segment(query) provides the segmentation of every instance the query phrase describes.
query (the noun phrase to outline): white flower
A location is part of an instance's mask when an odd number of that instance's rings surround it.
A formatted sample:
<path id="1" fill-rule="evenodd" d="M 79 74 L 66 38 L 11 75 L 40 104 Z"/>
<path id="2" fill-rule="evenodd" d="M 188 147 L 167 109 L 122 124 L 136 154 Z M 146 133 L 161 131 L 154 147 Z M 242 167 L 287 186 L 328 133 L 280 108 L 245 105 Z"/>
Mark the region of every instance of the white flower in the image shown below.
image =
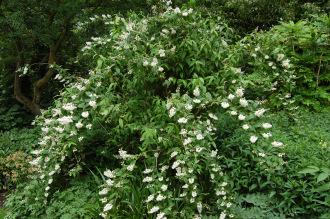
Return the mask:
<path id="1" fill-rule="evenodd" d="M 208 116 L 213 119 L 216 120 L 218 120 L 218 117 L 211 113 L 209 113 Z"/>
<path id="2" fill-rule="evenodd" d="M 239 97 L 243 97 L 244 93 L 244 89 L 242 88 L 240 88 L 236 90 L 236 95 Z"/>
<path id="3" fill-rule="evenodd" d="M 211 157 L 216 157 L 217 155 L 217 150 L 212 150 L 211 153 Z"/>
<path id="4" fill-rule="evenodd" d="M 73 103 L 68 103 L 64 105 L 63 106 L 62 108 L 68 111 L 72 111 L 77 108 L 76 107 Z"/>
<path id="5" fill-rule="evenodd" d="M 60 124 L 64 125 L 68 125 L 69 123 L 73 122 L 72 117 L 73 116 L 66 116 L 56 119 L 58 120 Z"/>
<path id="6" fill-rule="evenodd" d="M 89 105 L 94 108 L 96 108 L 96 101 L 91 101 L 93 100 L 89 101 Z"/>
<path id="7" fill-rule="evenodd" d="M 200 91 L 198 87 L 196 87 L 193 91 L 194 96 L 196 97 L 200 96 Z"/>
<path id="8" fill-rule="evenodd" d="M 161 194 L 158 194 L 157 198 L 156 196 L 156 201 L 161 201 L 165 199 L 166 197 Z"/>
<path id="9" fill-rule="evenodd" d="M 244 121 L 246 117 L 244 115 L 240 114 L 238 117 L 238 119 L 242 121 L 243 119 Z"/>
<path id="10" fill-rule="evenodd" d="M 161 57 L 165 57 L 165 50 L 161 49 L 159 51 L 159 56 Z"/>
<path id="11" fill-rule="evenodd" d="M 277 57 L 277 61 L 279 61 L 283 60 L 284 56 L 284 54 L 278 54 Z"/>
<path id="12" fill-rule="evenodd" d="M 152 201 L 153 199 L 154 201 L 154 195 L 152 194 L 151 196 L 150 194 L 145 202 L 147 203 Z"/>
<path id="13" fill-rule="evenodd" d="M 264 129 L 268 129 L 272 128 L 272 125 L 269 123 L 263 123 L 262 126 Z"/>
<path id="14" fill-rule="evenodd" d="M 148 213 L 151 214 L 155 213 L 155 212 L 159 211 L 159 207 L 157 206 L 155 206 L 151 208 Z"/>
<path id="15" fill-rule="evenodd" d="M 189 137 L 185 139 L 184 140 L 183 144 L 184 146 L 190 144 L 192 141 L 193 140 Z"/>
<path id="16" fill-rule="evenodd" d="M 49 125 L 52 121 L 52 119 L 45 119 L 44 123 L 46 124 L 44 125 Z"/>
<path id="17" fill-rule="evenodd" d="M 282 142 L 274 141 L 270 144 L 272 144 L 272 146 L 277 147 L 282 147 L 284 144 Z"/>
<path id="18" fill-rule="evenodd" d="M 193 178 L 189 178 L 188 181 L 190 184 L 194 183 L 195 179 Z"/>
<path id="19" fill-rule="evenodd" d="M 269 59 L 270 57 L 267 55 L 264 56 L 265 59 Z"/>
<path id="20" fill-rule="evenodd" d="M 222 102 L 221 104 L 222 108 L 226 109 L 227 108 L 230 106 L 228 102 Z"/>
<path id="21" fill-rule="evenodd" d="M 197 209 L 199 214 L 203 213 L 202 212 L 202 209 L 203 207 L 201 202 L 198 202 L 197 205 Z"/>
<path id="22" fill-rule="evenodd" d="M 273 66 L 274 63 L 273 62 L 269 62 L 268 65 L 268 66 L 272 67 L 270 66 Z"/>
<path id="23" fill-rule="evenodd" d="M 165 214 L 166 213 L 161 212 L 157 214 L 156 219 L 166 219 Z"/>
<path id="24" fill-rule="evenodd" d="M 89 112 L 85 111 L 86 112 L 82 112 L 81 116 L 82 114 L 82 117 L 87 118 L 89 116 Z"/>
<path id="25" fill-rule="evenodd" d="M 153 67 L 155 67 L 158 63 L 158 62 L 157 58 L 153 58 L 153 60 L 150 65 Z"/>
<path id="26" fill-rule="evenodd" d="M 272 136 L 272 134 L 270 133 L 263 133 L 262 136 L 267 139 L 268 138 Z"/>
<path id="27" fill-rule="evenodd" d="M 178 119 L 178 123 L 183 124 L 187 123 L 188 120 L 186 118 L 182 117 Z"/>
<path id="28" fill-rule="evenodd" d="M 188 134 L 187 133 L 187 130 L 185 129 L 181 129 L 179 134 L 184 135 Z"/>
<path id="29" fill-rule="evenodd" d="M 201 100 L 199 99 L 193 99 L 193 102 L 199 104 L 197 103 L 201 103 Z"/>
<path id="30" fill-rule="evenodd" d="M 168 186 L 166 185 L 162 185 L 161 188 L 161 190 L 165 192 L 168 188 Z"/>
<path id="31" fill-rule="evenodd" d="M 258 156 L 263 157 L 267 156 L 266 155 L 265 153 L 260 153 L 262 152 L 258 153 Z"/>
<path id="32" fill-rule="evenodd" d="M 240 105 L 244 107 L 247 107 L 248 106 L 248 102 L 245 98 L 241 98 L 240 101 Z"/>
<path id="33" fill-rule="evenodd" d="M 148 66 L 149 64 L 149 63 L 146 59 L 143 63 L 143 66 Z"/>
<path id="34" fill-rule="evenodd" d="M 231 94 L 229 94 L 228 97 L 229 100 L 233 100 L 235 97 L 235 95 Z"/>
<path id="35" fill-rule="evenodd" d="M 149 182 L 153 181 L 153 178 L 148 176 L 149 177 L 145 177 L 143 180 L 143 182 Z"/>
<path id="36" fill-rule="evenodd" d="M 124 160 L 129 158 L 133 155 L 129 155 L 127 152 L 127 151 L 121 149 L 120 148 L 118 152 L 120 157 L 120 158 Z"/>
<path id="37" fill-rule="evenodd" d="M 258 137 L 256 136 L 251 136 L 250 138 L 250 142 L 253 143 L 255 143 L 258 139 Z"/>
<path id="38" fill-rule="evenodd" d="M 222 212 L 219 217 L 219 219 L 225 219 L 226 218 L 226 214 L 223 212 Z"/>
<path id="39" fill-rule="evenodd" d="M 200 133 L 196 135 L 196 139 L 199 140 L 205 139 L 204 138 L 204 136 Z"/>
<path id="40" fill-rule="evenodd" d="M 192 111 L 193 106 L 190 104 L 186 104 L 185 107 L 185 109 L 190 111 L 191 109 Z"/>
<path id="41" fill-rule="evenodd" d="M 175 151 L 173 152 L 172 152 L 170 156 L 171 158 L 175 157 L 178 153 L 179 152 Z"/>
<path id="42" fill-rule="evenodd" d="M 49 128 L 47 127 L 42 127 L 41 130 L 46 133 L 50 132 L 49 131 Z"/>
<path id="43" fill-rule="evenodd" d="M 200 147 L 196 147 L 196 152 L 199 153 L 205 148 Z"/>
<path id="44" fill-rule="evenodd" d="M 237 115 L 237 112 L 235 111 L 231 111 L 230 114 L 233 115 Z"/>
<path id="45" fill-rule="evenodd" d="M 58 127 L 53 128 L 58 132 L 61 133 L 63 133 L 64 129 L 65 128 Z"/>
<path id="46" fill-rule="evenodd" d="M 282 65 L 283 67 L 288 69 L 289 67 L 290 69 L 290 60 L 289 59 L 285 59 L 282 63 Z"/>
<path id="47" fill-rule="evenodd" d="M 99 195 L 105 195 L 109 192 L 108 188 L 106 188 L 102 189 L 99 193 Z"/>
<path id="48" fill-rule="evenodd" d="M 188 12 L 184 12 L 183 11 L 182 16 L 188 16 Z"/>
<path id="49" fill-rule="evenodd" d="M 74 125 L 79 129 L 83 127 L 83 125 L 79 120 L 79 122 Z"/>
<path id="50" fill-rule="evenodd" d="M 195 191 L 192 192 L 192 197 L 196 197 L 197 196 L 197 192 Z"/>
<path id="51" fill-rule="evenodd" d="M 113 187 L 113 182 L 114 184 L 113 180 L 109 179 L 107 181 L 106 179 L 106 184 L 111 187 L 112 185 Z"/>
<path id="52" fill-rule="evenodd" d="M 258 118 L 259 117 L 263 116 L 264 112 L 265 112 L 267 111 L 263 108 L 260 109 L 255 112 L 255 114 Z"/>
<path id="53" fill-rule="evenodd" d="M 113 206 L 111 203 L 107 203 L 109 204 L 106 204 L 103 210 L 105 212 L 111 210 Z"/>
<path id="54" fill-rule="evenodd" d="M 159 67 L 158 70 L 158 71 L 163 72 L 164 70 L 164 68 L 163 67 Z"/>
<path id="55" fill-rule="evenodd" d="M 176 14 L 180 13 L 181 13 L 181 12 L 180 8 L 176 7 L 174 10 L 174 13 L 178 13 Z"/>
<path id="56" fill-rule="evenodd" d="M 135 166 L 135 164 L 131 164 L 127 166 L 127 170 L 131 172 L 131 170 L 132 172 Z"/>
<path id="57" fill-rule="evenodd" d="M 182 162 L 178 161 L 175 161 L 172 165 L 171 169 L 172 167 L 172 169 L 176 169 L 180 164 Z"/>
<path id="58" fill-rule="evenodd" d="M 174 107 L 172 107 L 169 111 L 169 116 L 170 118 L 174 116 L 176 112 L 176 108 Z"/>
<path id="59" fill-rule="evenodd" d="M 245 124 L 241 127 L 245 130 L 246 130 L 250 128 L 251 127 L 247 124 Z"/>
<path id="60" fill-rule="evenodd" d="M 114 171 L 109 170 L 105 170 L 107 171 L 104 171 L 104 175 L 109 178 L 114 178 L 115 176 Z"/>
<path id="61" fill-rule="evenodd" d="M 145 174 L 148 174 L 152 172 L 154 170 L 150 169 L 146 169 L 142 172 Z"/>
<path id="62" fill-rule="evenodd" d="M 88 129 L 91 129 L 92 125 L 93 124 L 90 124 L 86 125 L 87 130 Z"/>

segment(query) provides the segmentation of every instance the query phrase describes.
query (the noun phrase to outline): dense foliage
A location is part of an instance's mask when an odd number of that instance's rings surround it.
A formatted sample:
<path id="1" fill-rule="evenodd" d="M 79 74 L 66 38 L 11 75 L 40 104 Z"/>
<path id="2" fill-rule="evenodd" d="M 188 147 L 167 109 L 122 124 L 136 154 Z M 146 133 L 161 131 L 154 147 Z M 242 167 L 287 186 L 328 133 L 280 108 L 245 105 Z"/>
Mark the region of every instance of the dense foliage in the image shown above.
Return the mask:
<path id="1" fill-rule="evenodd" d="M 330 154 L 329 143 L 330 16 L 321 12 L 328 9 L 324 1 L 302 6 L 302 1 L 205 1 L 170 2 L 172 1 L 131 1 L 125 6 L 118 1 L 105 2 L 65 1 L 45 2 L 40 5 L 33 1 L 1 2 L 0 25 L 7 25 L 33 9 L 45 15 L 55 10 L 54 27 L 47 31 L 47 26 L 38 25 L 42 16 L 34 16 L 36 26 L 28 26 L 26 20 L 18 21 L 20 28 L 10 31 L 0 44 L 1 54 L 22 55 L 24 65 L 14 66 L 18 59 L 0 59 L 0 85 L 5 88 L 0 100 L 2 112 L 0 130 L 0 184 L 3 189 L 12 190 L 6 202 L 7 218 L 245 218 L 328 218 L 330 203 L 330 164 L 327 160 Z M 23 103 L 28 110 L 23 110 L 21 106 L 8 106 L 4 104 L 15 103 L 8 88 L 13 76 L 7 73 L 11 70 L 21 75 L 21 83 L 28 83 L 27 91 L 35 95 L 35 86 L 27 77 L 34 78 L 50 75 L 51 91 L 44 95 L 46 101 L 40 105 L 48 108 L 37 113 Z M 51 47 L 56 40 L 47 37 L 58 31 L 66 17 L 70 17 L 62 47 L 55 53 L 63 55 L 49 62 L 52 52 L 46 54 L 48 61 L 43 68 L 35 67 L 29 62 Z M 18 53 L 14 51 L 15 41 L 35 33 L 37 37 L 26 40 Z M 30 128 L 30 119 L 25 117 L 29 110 L 38 115 Z M 304 20 L 283 22 L 271 28 L 281 17 L 285 20 L 305 18 Z M 16 14 L 11 9 L 16 3 L 21 7 Z M 249 8 L 256 10 L 257 17 L 251 17 Z M 245 33 L 257 27 L 265 30 Z M 250 20 L 249 27 L 243 23 L 247 16 Z M 297 16 L 303 10 L 307 16 Z M 274 6 L 269 14 L 270 5 Z"/>

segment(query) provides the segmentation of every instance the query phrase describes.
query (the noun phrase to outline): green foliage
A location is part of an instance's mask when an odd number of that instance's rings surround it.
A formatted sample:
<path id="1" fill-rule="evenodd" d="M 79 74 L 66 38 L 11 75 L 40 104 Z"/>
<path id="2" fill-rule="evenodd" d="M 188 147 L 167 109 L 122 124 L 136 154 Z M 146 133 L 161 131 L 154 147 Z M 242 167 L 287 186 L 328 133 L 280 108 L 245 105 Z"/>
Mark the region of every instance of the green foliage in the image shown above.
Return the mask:
<path id="1" fill-rule="evenodd" d="M 309 22 L 305 21 L 283 23 L 271 29 L 270 31 L 253 34 L 246 37 L 241 41 L 237 43 L 237 45 L 230 53 L 229 65 L 237 65 L 241 66 L 243 72 L 246 84 L 250 84 L 249 89 L 250 98 L 254 98 L 258 97 L 259 100 L 267 102 L 269 106 L 277 108 L 285 106 L 287 110 L 295 110 L 296 105 L 305 105 L 318 110 L 322 109 L 322 105 L 329 103 L 329 68 L 330 64 L 329 43 L 330 36 L 329 27 L 329 15 L 322 15 Z"/>
<path id="2" fill-rule="evenodd" d="M 36 145 L 39 132 L 35 129 L 13 129 L 10 131 L 4 132 L 0 132 L 0 179 L 1 177 L 0 185 L 0 189 L 6 190 L 15 187 L 15 185 L 26 181 L 33 174 L 34 170 L 29 163 L 32 159 L 30 154 L 33 149 Z"/>
<path id="3" fill-rule="evenodd" d="M 327 158 L 330 156 L 329 143 L 329 108 L 323 112 L 315 113 L 311 113 L 307 111 L 301 111 L 294 117 L 290 116 L 283 112 L 270 115 L 268 119 L 273 121 L 273 136 L 285 143 L 285 146 L 277 155 L 279 159 L 283 158 L 284 163 L 277 163 L 275 157 L 270 156 L 271 151 L 259 150 L 262 148 L 256 148 L 251 152 L 241 137 L 242 132 L 233 130 L 235 126 L 229 119 L 224 132 L 220 132 L 222 141 L 217 144 L 221 146 L 222 151 L 228 159 L 226 161 L 227 171 L 233 180 L 233 188 L 238 193 L 239 197 L 236 202 L 240 203 L 237 207 L 237 215 L 241 215 L 242 218 L 253 218 L 253 214 L 258 215 L 259 218 L 264 218 L 268 213 L 276 215 L 279 213 L 292 217 L 318 217 L 326 214 L 329 207 L 329 200 L 330 196 L 329 185 L 329 168 L 330 164 Z M 243 197 L 247 194 L 247 196 L 260 201 L 264 200 L 260 197 L 255 195 L 261 192 L 266 201 L 263 205 L 253 203 L 247 204 Z M 274 216 L 267 216 L 266 218 L 277 218 Z"/>

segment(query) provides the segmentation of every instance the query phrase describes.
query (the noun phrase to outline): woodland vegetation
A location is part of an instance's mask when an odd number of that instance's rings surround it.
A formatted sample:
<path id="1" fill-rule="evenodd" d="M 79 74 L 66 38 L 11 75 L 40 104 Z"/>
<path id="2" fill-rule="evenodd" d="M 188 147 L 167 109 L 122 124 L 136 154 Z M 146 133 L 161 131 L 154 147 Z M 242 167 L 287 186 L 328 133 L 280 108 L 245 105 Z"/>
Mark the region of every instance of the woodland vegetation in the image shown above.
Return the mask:
<path id="1" fill-rule="evenodd" d="M 330 5 L 328 0 L 171 0 L 43 0 L 0 0 L 0 218 L 62 218 L 154 218 L 158 219 L 173 218 L 232 218 L 237 219 L 330 218 Z"/>

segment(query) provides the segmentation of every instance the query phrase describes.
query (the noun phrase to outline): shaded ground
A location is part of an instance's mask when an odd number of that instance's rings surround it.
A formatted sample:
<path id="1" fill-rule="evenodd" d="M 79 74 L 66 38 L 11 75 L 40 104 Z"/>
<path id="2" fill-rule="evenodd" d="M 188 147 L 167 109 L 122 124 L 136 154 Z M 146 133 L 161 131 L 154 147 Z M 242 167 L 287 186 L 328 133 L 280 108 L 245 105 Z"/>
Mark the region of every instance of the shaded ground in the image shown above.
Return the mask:
<path id="1" fill-rule="evenodd" d="M 5 200 L 5 193 L 0 192 L 0 208 L 3 207 Z"/>

